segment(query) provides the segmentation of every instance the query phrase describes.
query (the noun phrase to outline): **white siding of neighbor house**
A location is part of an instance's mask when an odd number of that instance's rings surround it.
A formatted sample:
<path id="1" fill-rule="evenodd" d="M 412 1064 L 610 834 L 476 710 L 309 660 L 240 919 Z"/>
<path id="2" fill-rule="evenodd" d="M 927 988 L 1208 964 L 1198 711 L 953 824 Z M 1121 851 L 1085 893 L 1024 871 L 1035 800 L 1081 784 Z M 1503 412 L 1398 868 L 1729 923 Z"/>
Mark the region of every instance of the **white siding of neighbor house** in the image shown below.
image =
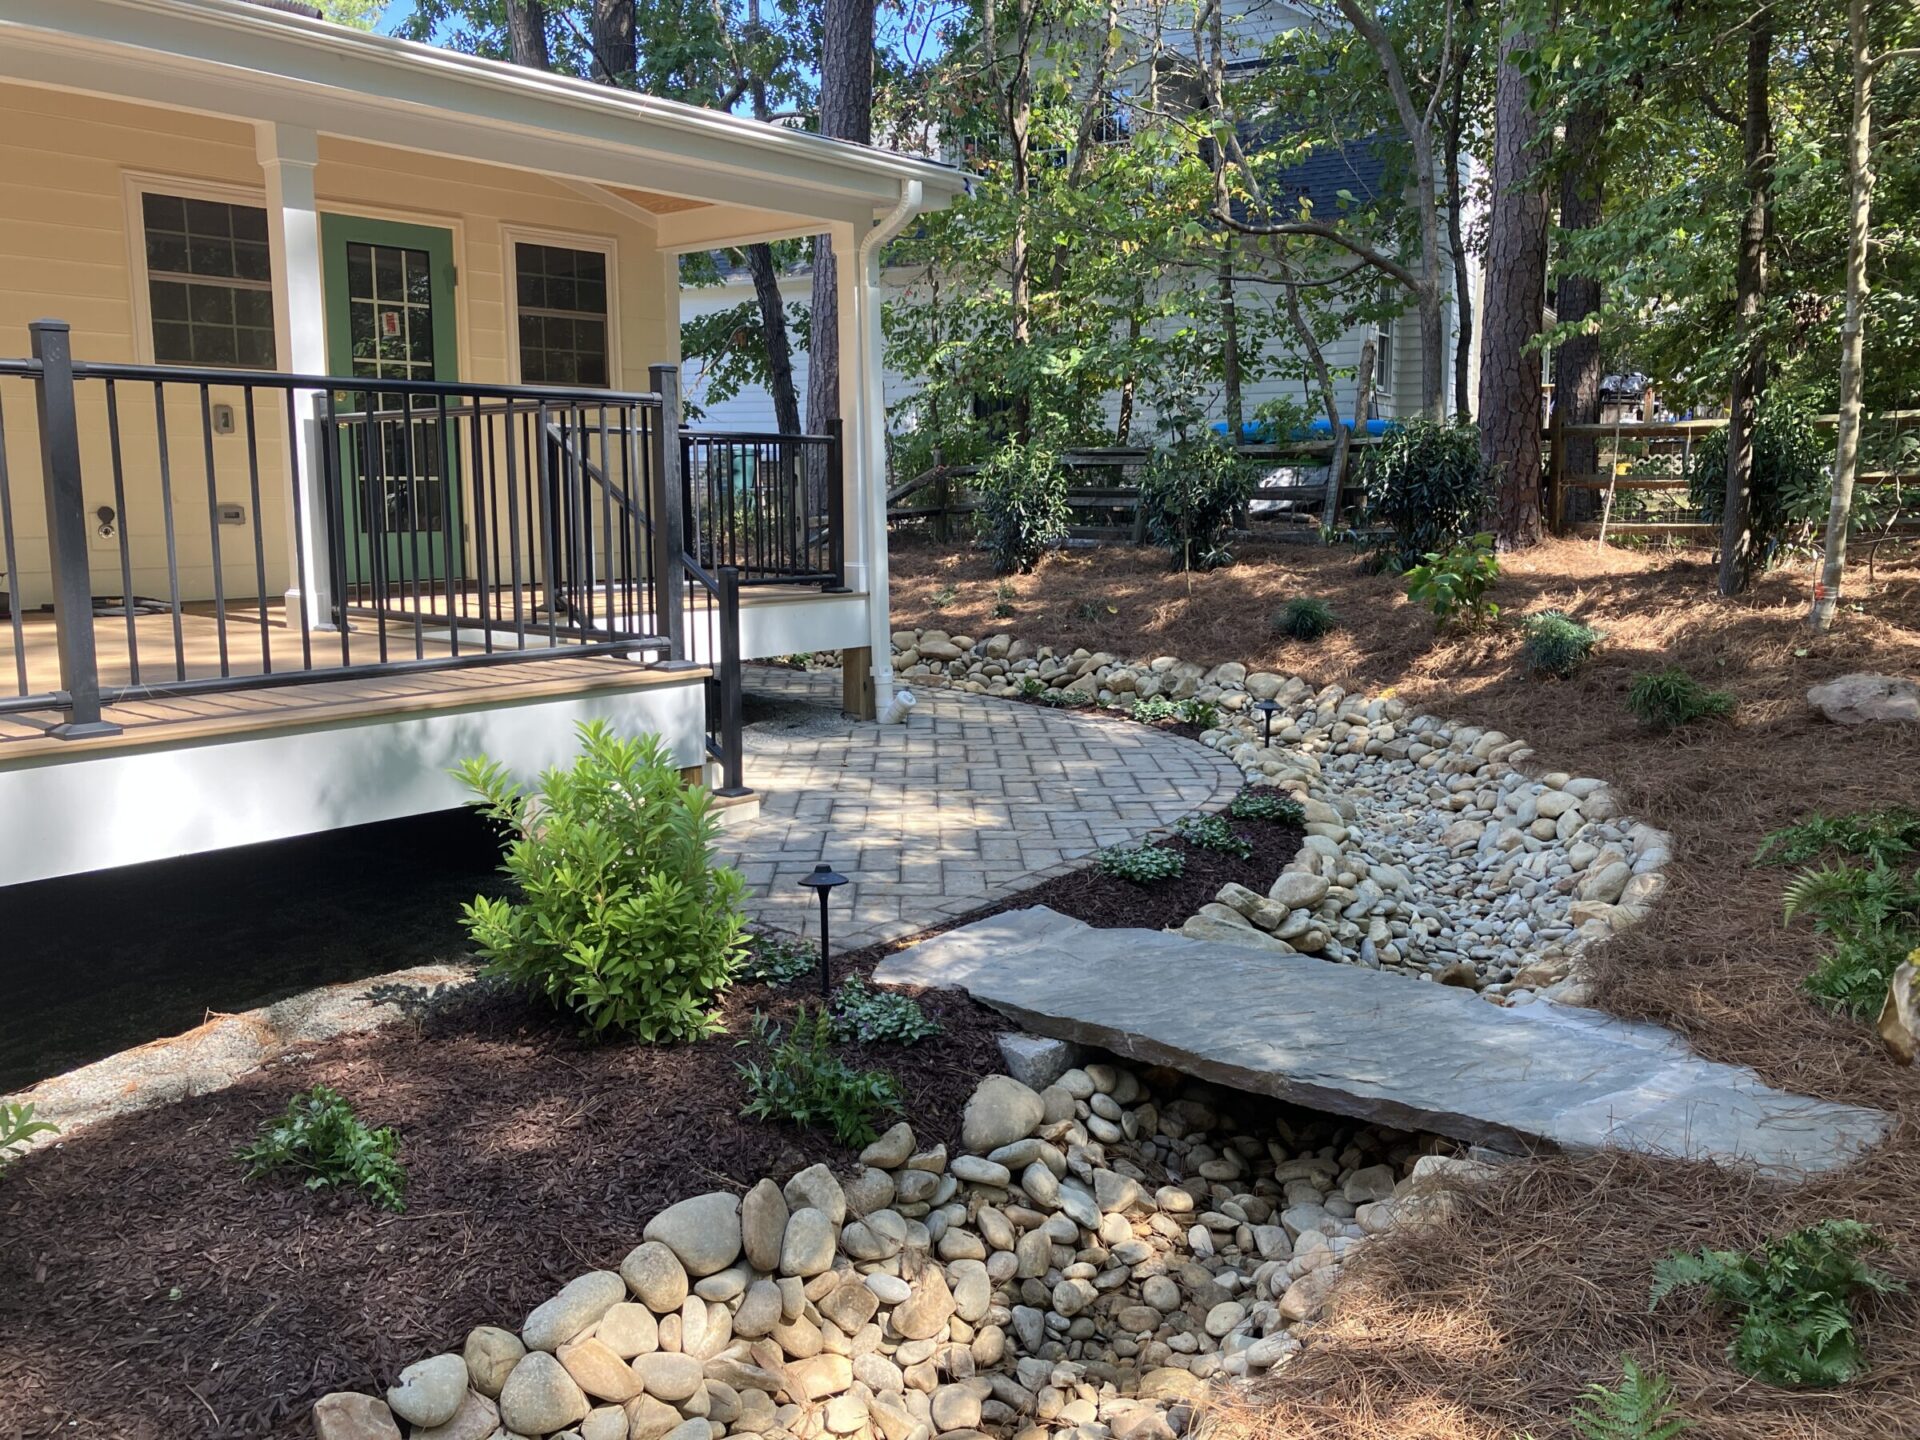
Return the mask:
<path id="1" fill-rule="evenodd" d="M 135 278 L 143 236 L 135 186 L 232 189 L 236 200 L 264 203 L 264 181 L 250 124 L 22 85 L 0 84 L 0 356 L 26 355 L 28 321 L 50 317 L 69 321 L 77 359 L 111 362 L 148 362 L 144 288 Z M 674 262 L 658 253 L 641 224 L 532 173 L 322 137 L 315 180 L 321 208 L 450 229 L 453 234 L 460 378 L 474 381 L 515 382 L 507 234 L 520 227 L 562 244 L 572 235 L 616 247 L 615 385 L 644 390 L 647 365 L 678 360 Z M 126 508 L 136 594 L 166 594 L 165 548 L 150 397 L 123 385 L 120 406 L 128 490 Z M 213 571 L 198 406 L 185 387 L 170 387 L 168 425 L 182 584 L 186 599 L 210 595 Z M 20 381 L 0 381 L 21 571 L 0 584 L 33 605 L 46 599 L 45 530 L 30 388 Z M 286 589 L 289 551 L 281 416 L 268 406 L 258 414 L 268 594 Z M 83 472 L 89 509 L 113 498 L 101 389 L 82 384 Z M 247 499 L 245 431 L 215 439 L 216 488 L 222 499 Z M 249 529 L 225 529 L 221 569 L 230 595 L 257 591 Z M 95 593 L 119 593 L 118 540 L 94 536 Z M 238 403 L 238 390 L 220 395 L 213 402 Z"/>

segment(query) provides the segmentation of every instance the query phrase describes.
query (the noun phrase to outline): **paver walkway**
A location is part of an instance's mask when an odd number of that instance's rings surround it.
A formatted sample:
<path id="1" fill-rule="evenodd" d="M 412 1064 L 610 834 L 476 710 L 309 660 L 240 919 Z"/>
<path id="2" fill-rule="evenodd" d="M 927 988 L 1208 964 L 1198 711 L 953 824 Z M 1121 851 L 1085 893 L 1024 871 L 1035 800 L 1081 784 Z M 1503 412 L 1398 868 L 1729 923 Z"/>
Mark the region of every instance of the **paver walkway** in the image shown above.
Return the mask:
<path id="1" fill-rule="evenodd" d="M 1278 955 L 1147 930 L 1096 929 L 1040 906 L 974 922 L 889 956 L 874 975 L 883 984 L 963 989 L 1036 1033 L 1092 1044 L 1124 1056 L 1324 1110 L 1514 1150 L 1538 1143 L 1574 1150 L 1611 1146 L 1745 1163 L 1784 1172 L 1839 1166 L 1883 1137 L 1890 1122 L 1879 1112 L 1809 1099 L 1770 1088 L 1749 1070 L 1703 1061 L 1667 1030 L 1548 1002 L 1508 1010 L 1467 991 L 1299 955 Z"/>
<path id="2" fill-rule="evenodd" d="M 817 900 L 795 882 L 824 860 L 854 882 L 833 895 L 831 935 L 836 952 L 911 934 L 1038 884 L 1108 845 L 1132 842 L 1190 813 L 1224 805 L 1243 783 L 1236 765 L 1205 746 L 1139 725 L 944 689 L 916 690 L 917 708 L 902 726 L 851 722 L 748 729 L 745 779 L 762 796 L 760 817 L 723 833 L 721 856 L 741 871 L 750 885 L 749 911 L 757 920 L 795 933 L 818 935 Z M 839 674 L 750 668 L 748 691 L 811 703 L 837 715 Z"/>

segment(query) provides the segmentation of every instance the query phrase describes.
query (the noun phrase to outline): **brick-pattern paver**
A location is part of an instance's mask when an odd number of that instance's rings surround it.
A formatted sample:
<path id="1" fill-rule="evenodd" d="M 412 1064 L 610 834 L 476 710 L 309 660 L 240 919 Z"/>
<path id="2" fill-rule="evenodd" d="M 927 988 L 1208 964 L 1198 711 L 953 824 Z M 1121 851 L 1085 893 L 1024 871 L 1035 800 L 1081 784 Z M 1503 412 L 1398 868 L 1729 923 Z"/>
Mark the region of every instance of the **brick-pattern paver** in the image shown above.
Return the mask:
<path id="1" fill-rule="evenodd" d="M 946 689 L 919 689 L 916 708 L 905 725 L 850 724 L 845 733 L 802 735 L 749 731 L 745 780 L 762 797 L 759 817 L 724 832 L 719 850 L 747 879 L 753 918 L 791 932 L 817 935 L 817 901 L 796 882 L 823 859 L 853 881 L 834 895 L 832 933 L 836 952 L 915 933 L 1032 886 L 1081 863 L 1098 848 L 1136 841 L 1185 815 L 1225 805 L 1243 781 L 1238 768 L 1224 756 L 1193 742 L 1117 719 L 1065 712 Z M 747 673 L 749 689 L 829 705 L 838 704 L 839 676 L 754 668 Z"/>

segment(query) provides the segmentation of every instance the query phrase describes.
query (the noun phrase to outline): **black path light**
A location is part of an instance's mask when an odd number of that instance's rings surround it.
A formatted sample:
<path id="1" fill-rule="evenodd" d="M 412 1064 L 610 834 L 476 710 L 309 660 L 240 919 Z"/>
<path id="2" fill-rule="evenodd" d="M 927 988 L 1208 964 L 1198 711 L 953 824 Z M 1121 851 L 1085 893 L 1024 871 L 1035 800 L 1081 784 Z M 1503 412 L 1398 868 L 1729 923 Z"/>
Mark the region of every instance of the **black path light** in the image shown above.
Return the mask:
<path id="1" fill-rule="evenodd" d="M 1263 743 L 1270 746 L 1272 739 L 1271 728 L 1274 715 L 1280 708 L 1276 702 L 1270 698 L 1261 700 L 1255 703 L 1254 708 L 1261 714 L 1264 728 Z"/>
<path id="2" fill-rule="evenodd" d="M 823 1001 L 830 996 L 829 898 L 831 891 L 848 882 L 848 878 L 833 870 L 831 866 L 823 862 L 816 865 L 813 871 L 798 882 L 802 886 L 816 891 L 819 897 L 821 938 L 820 945 L 820 988 Z"/>

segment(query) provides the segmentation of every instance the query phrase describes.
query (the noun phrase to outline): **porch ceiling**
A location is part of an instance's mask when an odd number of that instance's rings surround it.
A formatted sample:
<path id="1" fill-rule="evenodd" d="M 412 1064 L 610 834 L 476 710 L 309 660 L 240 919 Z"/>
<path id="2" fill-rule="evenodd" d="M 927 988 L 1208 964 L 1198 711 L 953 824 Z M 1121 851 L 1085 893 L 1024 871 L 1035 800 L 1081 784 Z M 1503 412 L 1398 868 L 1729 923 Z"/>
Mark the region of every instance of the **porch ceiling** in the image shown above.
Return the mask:
<path id="1" fill-rule="evenodd" d="M 615 201 L 660 218 L 662 244 L 688 249 L 707 233 L 804 232 L 825 221 L 863 226 L 895 209 L 910 181 L 921 182 L 924 209 L 939 209 L 966 187 L 960 173 L 929 162 L 845 144 L 708 110 L 349 29 L 235 0 L 8 0 L 0 9 L 0 78 L 498 164 L 602 187 Z M 723 223 L 690 227 L 675 220 L 707 205 L 735 212 Z M 689 245 L 669 232 L 686 227 Z"/>

